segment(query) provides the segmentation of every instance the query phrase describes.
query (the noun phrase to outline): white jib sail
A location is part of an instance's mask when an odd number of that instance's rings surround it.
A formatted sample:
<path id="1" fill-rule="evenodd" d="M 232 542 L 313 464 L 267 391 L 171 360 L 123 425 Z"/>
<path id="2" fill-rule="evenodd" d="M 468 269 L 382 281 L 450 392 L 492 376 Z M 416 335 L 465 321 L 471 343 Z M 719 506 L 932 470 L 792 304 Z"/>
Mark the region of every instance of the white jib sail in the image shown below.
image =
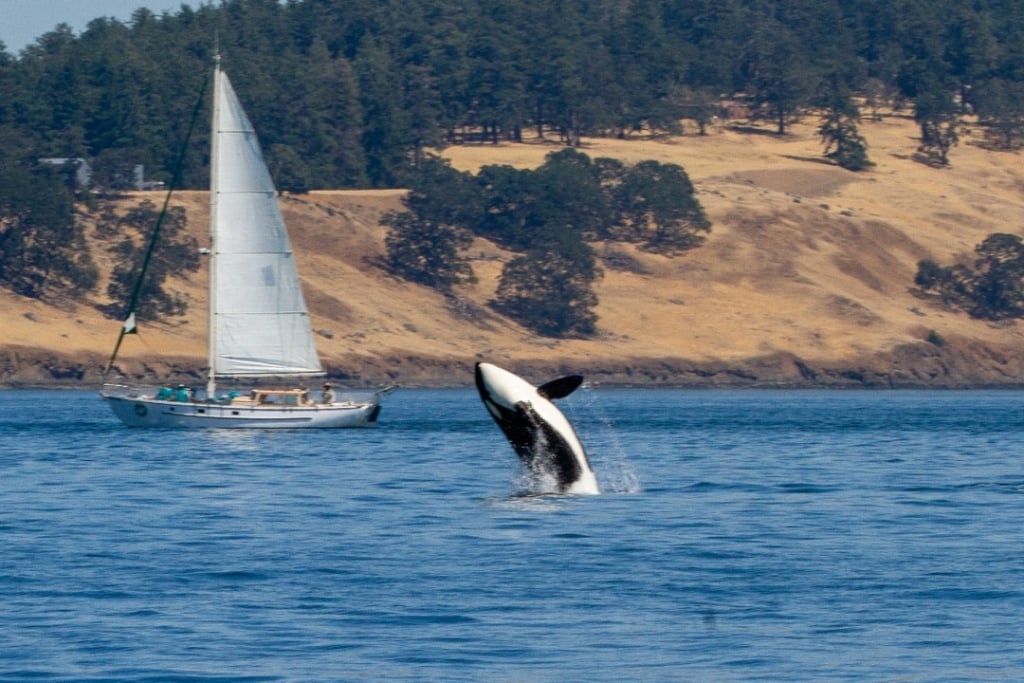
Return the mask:
<path id="1" fill-rule="evenodd" d="M 217 68 L 211 180 L 212 205 L 211 322 L 213 338 L 210 361 L 214 376 L 318 374 L 322 370 L 312 337 L 311 326 L 287 232 L 276 199 L 276 193 L 254 131 L 226 75 Z"/>

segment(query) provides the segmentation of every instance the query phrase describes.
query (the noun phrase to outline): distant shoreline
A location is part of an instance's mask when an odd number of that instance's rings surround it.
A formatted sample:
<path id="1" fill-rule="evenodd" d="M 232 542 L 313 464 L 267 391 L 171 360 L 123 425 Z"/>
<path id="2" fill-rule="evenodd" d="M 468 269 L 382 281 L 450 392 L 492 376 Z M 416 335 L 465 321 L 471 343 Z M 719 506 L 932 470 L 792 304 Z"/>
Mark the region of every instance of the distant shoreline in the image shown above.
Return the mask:
<path id="1" fill-rule="evenodd" d="M 560 356 L 543 359 L 491 357 L 492 361 L 539 383 L 569 373 L 583 374 L 589 386 L 608 388 L 735 389 L 769 390 L 774 389 L 939 389 L 1024 389 L 1024 352 L 1012 349 L 995 350 L 969 342 L 949 342 L 941 348 L 923 341 L 851 360 L 809 360 L 784 352 L 736 361 L 696 361 L 680 358 L 576 359 Z M 326 364 L 326 375 L 340 386 L 355 390 L 366 390 L 394 384 L 408 388 L 472 388 L 472 366 L 480 358 L 438 358 L 404 355 L 400 364 L 386 358 L 347 363 L 343 366 Z M 7 366 L 0 365 L 0 390 L 101 388 L 100 365 L 94 356 L 87 362 L 42 351 L 34 356 L 23 351 L 7 355 Z M 168 382 L 200 386 L 205 382 L 205 368 L 181 357 L 120 367 L 129 374 L 109 381 L 147 386 Z M 11 365 L 12 354 L 17 356 L 18 364 Z"/>

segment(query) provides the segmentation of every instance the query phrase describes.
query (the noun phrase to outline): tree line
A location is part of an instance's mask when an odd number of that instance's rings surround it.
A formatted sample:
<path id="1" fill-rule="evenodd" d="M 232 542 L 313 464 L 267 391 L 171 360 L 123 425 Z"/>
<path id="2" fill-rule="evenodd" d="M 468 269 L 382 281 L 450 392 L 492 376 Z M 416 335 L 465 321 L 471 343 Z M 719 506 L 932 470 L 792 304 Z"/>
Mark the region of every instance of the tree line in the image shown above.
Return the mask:
<path id="1" fill-rule="evenodd" d="M 116 184 L 133 164 L 144 164 L 153 178 L 167 180 L 195 98 L 218 48 L 256 124 L 279 182 L 286 188 L 401 186 L 426 149 L 469 141 L 519 140 L 527 131 L 576 146 L 584 135 L 630 136 L 638 131 L 677 132 L 683 118 L 707 124 L 723 98 L 742 98 L 756 116 L 772 121 L 779 133 L 811 109 L 832 115 L 825 134 L 842 156 L 850 150 L 838 144 L 863 107 L 884 103 L 910 106 L 921 127 L 923 151 L 941 163 L 956 140 L 958 119 L 967 112 L 978 114 L 994 146 L 1017 147 L 1024 134 L 1024 5 L 1014 0 L 534 0 L 227 0 L 159 15 L 140 8 L 127 23 L 99 17 L 78 36 L 61 24 L 16 56 L 0 51 L 0 144 L 11 157 L 79 157 L 95 160 L 97 182 Z M 203 187 L 207 158 L 194 154 L 183 173 L 187 187 Z"/>
<path id="2" fill-rule="evenodd" d="M 142 164 L 149 179 L 169 181 L 195 103 L 218 50 L 256 126 L 275 180 L 284 191 L 347 187 L 408 187 L 432 172 L 431 150 L 454 144 L 484 144 L 535 136 L 578 147 L 583 136 L 679 133 L 686 119 L 702 132 L 729 98 L 782 134 L 801 116 L 818 115 L 824 154 L 854 171 L 869 166 L 867 145 L 856 129 L 859 119 L 886 105 L 910 111 L 920 127 L 919 154 L 928 163 L 947 164 L 966 115 L 974 116 L 993 149 L 1019 149 L 1024 138 L 1024 4 L 1015 0 L 495 0 L 225 0 L 158 14 L 141 8 L 126 22 L 98 17 L 79 34 L 60 24 L 17 55 L 0 50 L 0 284 L 31 296 L 95 287 L 96 268 L 82 244 L 68 168 L 41 167 L 40 158 L 85 159 L 91 166 L 93 187 L 109 192 L 130 185 L 135 167 Z M 181 184 L 195 189 L 207 186 L 208 153 L 186 155 Z M 196 150 L 207 150 L 209 131 L 201 126 L 192 139 Z M 521 181 L 503 170 L 489 169 L 495 184 Z M 617 223 L 620 235 L 642 222 Z M 585 212 L 573 220 L 593 221 Z"/>

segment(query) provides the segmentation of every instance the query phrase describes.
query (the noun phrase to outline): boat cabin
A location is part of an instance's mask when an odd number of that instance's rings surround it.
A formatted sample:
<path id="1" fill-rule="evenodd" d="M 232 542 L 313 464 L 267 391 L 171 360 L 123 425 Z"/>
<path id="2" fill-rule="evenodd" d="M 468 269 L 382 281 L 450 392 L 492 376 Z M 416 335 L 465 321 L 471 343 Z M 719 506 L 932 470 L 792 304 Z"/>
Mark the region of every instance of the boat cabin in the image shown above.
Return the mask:
<path id="1" fill-rule="evenodd" d="M 253 389 L 248 396 L 236 396 L 231 399 L 231 405 L 261 405 L 284 406 L 300 406 L 311 405 L 315 402 L 310 397 L 308 389 Z"/>

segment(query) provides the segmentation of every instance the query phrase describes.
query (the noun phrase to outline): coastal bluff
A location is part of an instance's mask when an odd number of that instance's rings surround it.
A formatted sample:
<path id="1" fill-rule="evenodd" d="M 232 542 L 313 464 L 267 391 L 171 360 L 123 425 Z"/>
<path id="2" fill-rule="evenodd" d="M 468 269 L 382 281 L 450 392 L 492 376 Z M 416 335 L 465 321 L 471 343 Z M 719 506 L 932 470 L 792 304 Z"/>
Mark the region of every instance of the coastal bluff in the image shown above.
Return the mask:
<path id="1" fill-rule="evenodd" d="M 824 160 L 815 117 L 809 117 L 781 137 L 753 126 L 719 123 L 705 135 L 585 139 L 580 151 L 592 157 L 615 157 L 632 164 L 647 158 L 684 167 L 714 227 L 701 247 L 671 258 L 616 243 L 594 245 L 605 275 L 595 285 L 599 332 L 594 338 L 559 340 L 536 336 L 488 307 L 508 253 L 481 239 L 468 251 L 478 281 L 447 295 L 396 278 L 381 267 L 386 230 L 379 221 L 384 212 L 402 208 L 400 190 L 322 191 L 281 197 L 321 355 L 329 375 L 351 386 L 471 386 L 474 361 L 487 360 L 539 381 L 571 371 L 606 386 L 947 388 L 1024 386 L 1024 325 L 977 320 L 914 294 L 917 262 L 928 257 L 942 264 L 971 260 L 974 247 L 992 232 L 1019 233 L 1024 225 L 1024 166 L 1019 153 L 988 151 L 972 131 L 950 152 L 950 167 L 936 169 L 915 159 L 918 129 L 910 117 L 890 112 L 860 124 L 873 168 L 854 174 Z M 93 253 L 102 274 L 98 289 L 76 300 L 38 301 L 0 290 L 0 387 L 97 387 L 121 324 L 101 314 L 113 258 L 96 246 Z M 205 365 L 206 275 L 202 270 L 167 282 L 190 304 L 186 316 L 140 325 L 140 333 L 126 338 L 118 364 L 122 380 L 201 382 Z M 560 146 L 546 140 L 455 146 L 443 152 L 456 168 L 473 171 L 490 163 L 532 168 Z M 186 191 L 175 194 L 172 205 L 185 207 L 191 234 L 204 245 L 208 212 L 206 192 Z M 148 199 L 160 205 L 162 194 L 139 192 L 119 200 L 124 208 Z"/>

